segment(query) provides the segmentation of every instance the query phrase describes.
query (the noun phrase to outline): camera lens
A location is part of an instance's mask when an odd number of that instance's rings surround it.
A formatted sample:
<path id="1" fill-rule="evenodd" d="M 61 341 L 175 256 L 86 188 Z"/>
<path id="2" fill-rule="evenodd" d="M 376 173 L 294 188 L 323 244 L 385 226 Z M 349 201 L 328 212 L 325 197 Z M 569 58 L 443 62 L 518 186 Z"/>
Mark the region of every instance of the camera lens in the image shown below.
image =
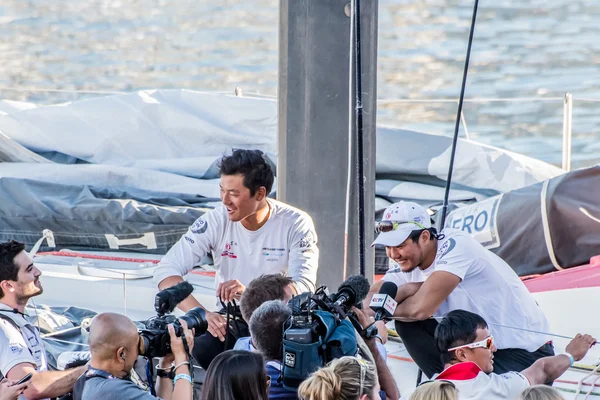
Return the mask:
<path id="1" fill-rule="evenodd" d="M 188 311 L 181 319 L 186 322 L 189 330 L 195 329 L 195 336 L 199 336 L 206 332 L 208 328 L 208 323 L 205 317 L 205 309 L 197 307 Z M 176 326 L 178 335 L 181 336 L 181 332 L 179 326 Z M 178 321 L 176 325 L 179 325 Z"/>

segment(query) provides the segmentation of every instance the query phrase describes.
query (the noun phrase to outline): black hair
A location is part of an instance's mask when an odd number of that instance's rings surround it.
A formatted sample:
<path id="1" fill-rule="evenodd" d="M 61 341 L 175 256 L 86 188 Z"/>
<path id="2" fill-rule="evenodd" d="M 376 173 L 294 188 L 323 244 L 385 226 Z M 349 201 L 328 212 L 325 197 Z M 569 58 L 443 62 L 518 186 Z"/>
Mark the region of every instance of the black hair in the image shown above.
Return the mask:
<path id="1" fill-rule="evenodd" d="M 443 235 L 437 233 L 437 229 L 433 227 L 418 230 L 414 230 L 410 233 L 409 237 L 414 243 L 418 242 L 422 232 L 426 230 L 430 232 L 430 236 L 433 238 L 438 240 L 443 239 Z"/>
<path id="2" fill-rule="evenodd" d="M 15 258 L 20 252 L 25 250 L 25 244 L 13 240 L 4 243 L 0 243 L 0 282 L 6 280 L 17 281 L 18 277 L 19 268 L 14 261 Z M 4 297 L 4 293 L 0 287 L 0 298 Z"/>
<path id="3" fill-rule="evenodd" d="M 263 357 L 259 353 L 240 350 L 229 350 L 218 355 L 211 363 L 206 373 L 205 381 L 203 387 L 203 398 L 213 400 L 268 400 L 268 394 L 267 377 Z"/>
<path id="4" fill-rule="evenodd" d="M 441 354 L 441 360 L 444 365 L 453 360 L 455 356 L 455 352 L 449 352 L 448 349 L 459 346 L 471 343 L 477 338 L 477 329 L 484 329 L 488 327 L 486 322 L 480 315 L 464 310 L 453 310 L 446 315 L 439 323 L 435 330 L 434 337 L 438 350 Z"/>
<path id="5" fill-rule="evenodd" d="M 243 183 L 250 191 L 250 195 L 254 196 L 258 189 L 263 185 L 266 190 L 266 195 L 270 194 L 274 181 L 274 173 L 271 165 L 262 151 L 258 150 L 235 149 L 230 156 L 225 156 L 220 160 L 219 167 L 219 176 L 226 175 L 234 175 L 241 174 L 244 178 Z"/>

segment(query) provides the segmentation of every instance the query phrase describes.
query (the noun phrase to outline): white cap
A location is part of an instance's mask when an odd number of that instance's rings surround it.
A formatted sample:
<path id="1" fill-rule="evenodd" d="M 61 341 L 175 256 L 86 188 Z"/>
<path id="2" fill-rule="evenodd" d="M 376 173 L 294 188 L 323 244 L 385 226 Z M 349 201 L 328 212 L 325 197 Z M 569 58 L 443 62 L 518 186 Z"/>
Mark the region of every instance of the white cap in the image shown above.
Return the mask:
<path id="1" fill-rule="evenodd" d="M 431 220 L 429 215 L 425 208 L 418 204 L 413 202 L 400 201 L 389 206 L 385 211 L 383 215 L 382 221 L 396 222 L 401 223 L 395 230 L 380 233 L 372 245 L 397 246 L 404 242 L 409 236 L 412 231 L 431 228 Z"/>

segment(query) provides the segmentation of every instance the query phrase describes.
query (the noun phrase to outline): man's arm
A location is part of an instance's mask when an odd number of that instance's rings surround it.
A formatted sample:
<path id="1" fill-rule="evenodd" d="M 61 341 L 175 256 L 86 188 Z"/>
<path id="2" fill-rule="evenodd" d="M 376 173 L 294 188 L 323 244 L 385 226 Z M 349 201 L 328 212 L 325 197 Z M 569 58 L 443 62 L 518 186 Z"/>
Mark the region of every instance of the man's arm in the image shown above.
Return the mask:
<path id="1" fill-rule="evenodd" d="M 292 226 L 292 230 L 289 234 L 291 246 L 290 244 L 288 267 L 288 275 L 292 280 L 292 287 L 296 295 L 308 291 L 315 291 L 315 287 L 317 275 L 319 252 L 317 245 L 318 240 L 312 219 L 307 214 L 303 218 L 299 218 Z"/>
<path id="2" fill-rule="evenodd" d="M 377 347 L 376 338 L 372 338 L 370 339 L 364 339 L 364 340 L 373 356 L 381 389 L 386 393 L 387 398 L 394 400 L 398 400 L 401 396 L 390 370 Z M 370 327 L 371 323 L 367 314 L 363 311 L 353 307 L 352 310 L 355 314 L 362 328 Z"/>
<path id="3" fill-rule="evenodd" d="M 187 232 L 171 248 L 159 263 L 154 273 L 154 279 L 156 283 L 161 290 L 172 286 L 182 281 L 182 277 L 191 271 L 195 266 L 199 265 L 203 257 L 209 253 L 214 244 L 214 239 L 217 232 L 221 229 L 219 221 L 219 216 L 215 214 L 218 211 L 212 210 L 196 220 L 193 225 L 189 227 Z M 200 306 L 197 300 L 188 298 L 181 303 L 179 308 L 185 312 L 194 307 Z"/>
<path id="4" fill-rule="evenodd" d="M 452 273 L 444 271 L 434 271 L 418 289 L 414 295 L 407 298 L 398 305 L 394 313 L 394 317 L 404 318 L 412 320 L 424 320 L 432 316 L 442 303 L 457 286 L 461 282 L 460 278 Z M 414 285 L 412 288 L 408 287 L 407 290 L 416 288 Z"/>
<path id="5" fill-rule="evenodd" d="M 521 372 L 529 381 L 531 385 L 542 384 L 556 380 L 559 377 L 571 366 L 571 360 L 567 355 L 562 354 L 557 356 L 545 357 L 537 360 L 528 368 Z M 566 352 L 572 355 L 575 361 L 579 361 L 586 355 L 590 348 L 597 340 L 589 335 L 583 335 L 579 334 L 566 346 Z"/>
<path id="6" fill-rule="evenodd" d="M 382 390 L 386 393 L 386 398 L 393 400 L 398 400 L 400 397 L 400 393 L 390 370 L 383 358 L 380 354 L 376 344 L 376 338 L 365 340 L 365 341 L 373 356 L 375 363 L 380 386 Z"/>
<path id="7" fill-rule="evenodd" d="M 31 379 L 27 388 L 23 393 L 26 398 L 31 400 L 57 397 L 70 392 L 73 388 L 75 382 L 79 376 L 84 373 L 87 367 L 83 366 L 63 371 L 47 371 L 37 372 L 32 364 L 28 363 L 21 363 L 13 367 L 7 374 L 7 378 L 12 380 L 17 381 L 29 373 L 34 374 Z"/>

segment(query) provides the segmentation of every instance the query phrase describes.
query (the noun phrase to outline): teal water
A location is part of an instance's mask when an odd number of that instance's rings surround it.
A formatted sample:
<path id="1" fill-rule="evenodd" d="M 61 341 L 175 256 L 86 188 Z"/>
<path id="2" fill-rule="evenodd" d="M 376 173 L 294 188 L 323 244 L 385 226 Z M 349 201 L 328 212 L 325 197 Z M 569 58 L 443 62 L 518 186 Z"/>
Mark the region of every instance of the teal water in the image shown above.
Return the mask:
<path id="1" fill-rule="evenodd" d="M 224 0 L 220 1 L 160 0 L 2 0 L 0 9 L 0 99 L 29 101 L 46 104 L 87 98 L 98 94 L 15 91 L 30 88 L 119 92 L 150 88 L 179 88 L 233 92 L 238 85 L 247 93 L 275 95 L 277 88 L 277 40 L 278 0 Z M 600 2 L 580 0 L 514 1 L 500 2 L 481 1 L 466 97 L 490 98 L 561 97 L 572 91 L 575 100 L 573 122 L 573 162 L 576 167 L 600 163 L 600 103 L 585 101 L 600 98 Z M 472 2 L 453 0 L 380 0 L 378 66 L 378 95 L 380 99 L 448 99 L 458 97 L 472 8 Z M 559 164 L 561 159 L 563 102 L 558 100 L 547 102 L 512 102 L 466 103 L 464 111 L 470 138 Z M 379 105 L 378 123 L 446 134 L 453 132 L 456 103 L 402 103 Z"/>

